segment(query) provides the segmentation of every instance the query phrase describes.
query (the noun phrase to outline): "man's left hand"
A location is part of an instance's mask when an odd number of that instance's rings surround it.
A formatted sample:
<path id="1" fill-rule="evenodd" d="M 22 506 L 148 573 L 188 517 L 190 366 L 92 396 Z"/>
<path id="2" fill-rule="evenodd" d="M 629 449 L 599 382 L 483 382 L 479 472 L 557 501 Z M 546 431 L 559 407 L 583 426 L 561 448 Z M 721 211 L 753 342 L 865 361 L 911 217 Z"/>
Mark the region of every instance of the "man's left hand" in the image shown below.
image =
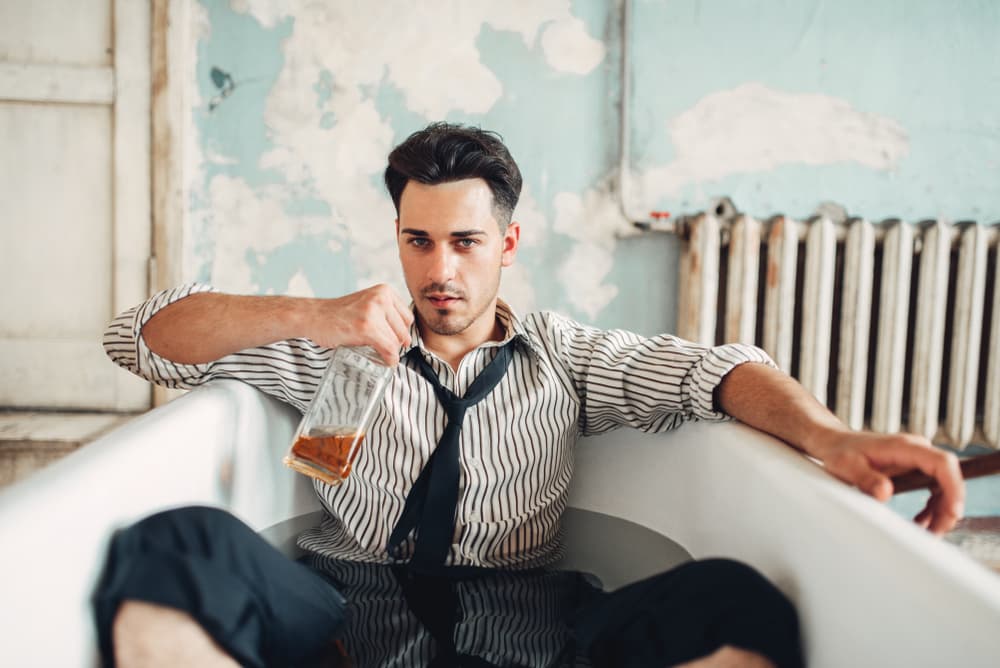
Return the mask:
<path id="1" fill-rule="evenodd" d="M 952 528 L 964 512 L 965 488 L 956 456 L 936 448 L 925 438 L 911 434 L 880 434 L 851 430 L 799 383 L 785 373 L 764 364 L 747 363 L 737 366 L 727 374 L 718 389 L 718 400 L 725 413 L 770 434 L 822 461 L 832 475 L 881 501 L 887 500 L 894 493 L 890 477 L 916 468 L 937 481 L 927 505 L 915 518 L 918 523 L 936 534 L 943 534 Z"/>
<path id="2" fill-rule="evenodd" d="M 917 469 L 934 479 L 937 484 L 931 488 L 931 495 L 925 507 L 915 518 L 916 522 L 936 534 L 942 534 L 952 529 L 964 511 L 965 489 L 957 457 L 953 454 L 936 448 L 925 438 L 912 434 L 882 434 L 844 430 L 834 432 L 826 436 L 823 443 L 816 446 L 813 453 L 821 458 L 827 471 L 836 477 L 881 501 L 887 501 L 894 492 L 890 476 Z"/>

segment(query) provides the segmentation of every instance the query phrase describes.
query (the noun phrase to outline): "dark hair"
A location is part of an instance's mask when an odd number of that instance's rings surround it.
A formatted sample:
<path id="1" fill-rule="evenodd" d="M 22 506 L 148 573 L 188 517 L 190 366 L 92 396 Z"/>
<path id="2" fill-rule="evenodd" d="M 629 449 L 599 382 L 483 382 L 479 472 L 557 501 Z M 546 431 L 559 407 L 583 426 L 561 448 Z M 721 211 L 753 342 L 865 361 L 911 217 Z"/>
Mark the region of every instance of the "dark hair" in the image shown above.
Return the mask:
<path id="1" fill-rule="evenodd" d="M 522 179 L 519 169 L 499 134 L 474 127 L 438 122 L 412 134 L 389 154 L 384 179 L 398 216 L 402 193 L 409 179 L 429 186 L 471 178 L 483 178 L 493 194 L 493 210 L 502 232 L 509 223 L 520 194 Z"/>

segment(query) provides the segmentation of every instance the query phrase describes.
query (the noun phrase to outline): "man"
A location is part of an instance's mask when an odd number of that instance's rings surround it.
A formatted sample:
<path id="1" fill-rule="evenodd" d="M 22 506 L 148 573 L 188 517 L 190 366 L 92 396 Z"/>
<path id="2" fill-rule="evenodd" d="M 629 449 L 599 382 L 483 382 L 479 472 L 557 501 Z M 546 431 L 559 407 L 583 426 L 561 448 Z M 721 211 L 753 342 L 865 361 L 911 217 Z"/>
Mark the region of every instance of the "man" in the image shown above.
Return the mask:
<path id="1" fill-rule="evenodd" d="M 444 613 L 421 611 L 419 600 L 454 597 L 465 580 L 440 587 L 440 573 L 472 572 L 479 587 L 481 569 L 543 569 L 559 556 L 556 537 L 572 471 L 572 448 L 578 436 L 626 426 L 655 432 L 675 427 L 689 419 L 722 419 L 727 415 L 772 434 L 821 461 L 831 474 L 883 501 L 893 493 L 888 474 L 917 467 L 937 479 L 938 489 L 915 520 L 937 534 L 949 530 L 962 512 L 964 490 L 955 458 L 916 436 L 853 433 L 755 347 L 736 345 L 709 348 L 666 336 L 643 338 L 624 331 L 600 331 L 551 313 L 531 314 L 522 321 L 497 297 L 501 270 L 515 261 L 521 228 L 511 217 L 522 186 L 518 167 L 497 135 L 472 128 L 438 123 L 412 135 L 390 154 L 385 180 L 397 212 L 395 229 L 411 306 L 383 284 L 333 300 L 223 295 L 201 285 L 164 292 L 115 319 L 105 337 L 106 350 L 119 365 L 166 386 L 193 387 L 219 377 L 236 377 L 304 410 L 333 347 L 371 345 L 395 371 L 364 448 L 347 482 L 337 487 L 315 484 L 327 513 L 322 525 L 301 536 L 300 545 L 318 558 L 410 568 L 395 580 L 417 618 L 432 632 L 443 615 L 455 624 L 453 602 Z M 617 592 L 597 606 L 580 603 L 575 628 L 594 661 L 626 666 L 612 648 L 614 637 L 631 637 L 636 609 L 649 619 L 677 621 L 676 600 L 701 601 L 708 615 L 693 636 L 721 623 L 716 608 L 746 608 L 747 613 L 724 624 L 734 632 L 682 651 L 665 648 L 650 665 L 695 661 L 699 665 L 797 665 L 794 616 L 758 576 L 731 564 L 695 564 L 679 575 L 667 574 L 639 591 Z M 110 588 L 99 620 L 114 627 L 114 645 L 120 656 L 150 650 L 140 639 L 176 637 L 149 629 L 190 627 L 190 616 L 234 657 L 240 650 L 200 612 L 126 588 Z M 448 626 L 435 634 L 437 665 L 447 665 L 459 651 L 450 645 L 455 638 Z M 121 545 L 114 563 L 132 563 L 140 554 Z M 774 612 L 775 636 L 753 624 Z M 748 592 L 737 606 L 718 586 Z M 447 596 L 416 596 L 406 591 L 448 592 Z M 329 576 L 341 592 L 348 575 Z M 561 581 L 557 591 L 586 591 Z M 123 568 L 109 565 L 107 583 Z"/>

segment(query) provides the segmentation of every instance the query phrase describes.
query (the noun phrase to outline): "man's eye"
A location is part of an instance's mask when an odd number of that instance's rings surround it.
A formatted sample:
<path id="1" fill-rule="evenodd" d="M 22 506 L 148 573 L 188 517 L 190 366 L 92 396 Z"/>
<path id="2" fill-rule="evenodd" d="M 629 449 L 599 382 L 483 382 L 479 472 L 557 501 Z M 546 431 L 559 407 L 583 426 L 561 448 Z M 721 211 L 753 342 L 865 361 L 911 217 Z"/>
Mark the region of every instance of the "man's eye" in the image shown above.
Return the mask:
<path id="1" fill-rule="evenodd" d="M 460 239 L 456 242 L 461 248 L 471 248 L 478 244 L 477 240 L 468 238 L 464 238 Z"/>
<path id="2" fill-rule="evenodd" d="M 411 237 L 409 240 L 409 244 L 416 247 L 423 247 L 427 246 L 429 242 L 427 239 L 419 237 Z"/>

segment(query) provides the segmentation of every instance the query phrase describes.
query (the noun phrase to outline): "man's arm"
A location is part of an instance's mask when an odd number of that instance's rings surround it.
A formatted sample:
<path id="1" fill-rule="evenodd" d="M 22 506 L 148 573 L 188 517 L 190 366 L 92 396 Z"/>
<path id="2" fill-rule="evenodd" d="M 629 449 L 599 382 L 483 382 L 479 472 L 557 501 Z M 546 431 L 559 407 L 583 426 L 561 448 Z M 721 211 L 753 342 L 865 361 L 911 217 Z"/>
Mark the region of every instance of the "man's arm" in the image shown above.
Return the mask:
<path id="1" fill-rule="evenodd" d="M 919 469 L 937 480 L 937 486 L 923 511 L 915 518 L 918 523 L 938 534 L 951 530 L 964 511 L 965 490 L 957 459 L 953 454 L 936 448 L 924 438 L 913 434 L 894 434 L 888 435 L 854 431 L 848 428 L 796 381 L 782 372 L 762 364 L 746 363 L 732 369 L 724 378 L 717 391 L 717 398 L 721 408 L 729 415 L 753 427 L 770 434 L 822 461 L 828 472 L 881 501 L 888 500 L 893 491 L 889 476 L 911 469 Z"/>
<path id="2" fill-rule="evenodd" d="M 329 348 L 345 345 L 370 345 L 390 364 L 397 364 L 400 347 L 410 343 L 409 329 L 413 317 L 408 307 L 392 289 L 385 285 L 379 285 L 335 299 L 321 299 L 267 296 L 246 296 L 207 292 L 193 294 L 164 307 L 142 326 L 141 335 L 151 350 L 159 356 L 180 364 L 200 364 L 215 361 L 235 352 L 293 338 L 308 338 L 318 345 Z"/>

